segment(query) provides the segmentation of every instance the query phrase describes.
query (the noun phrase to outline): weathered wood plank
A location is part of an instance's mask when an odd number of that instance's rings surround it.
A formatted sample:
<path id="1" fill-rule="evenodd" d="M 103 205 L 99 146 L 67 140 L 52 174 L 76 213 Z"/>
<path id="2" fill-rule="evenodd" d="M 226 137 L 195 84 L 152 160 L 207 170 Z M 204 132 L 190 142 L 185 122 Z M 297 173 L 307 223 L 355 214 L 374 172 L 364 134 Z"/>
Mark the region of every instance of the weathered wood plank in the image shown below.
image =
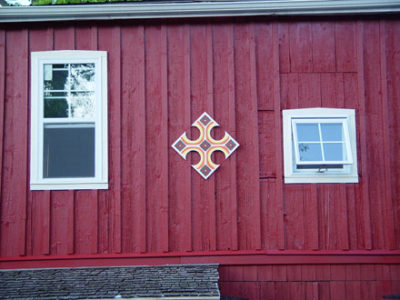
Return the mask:
<path id="1" fill-rule="evenodd" d="M 321 107 L 322 103 L 321 102 L 321 81 L 319 73 L 302 73 L 298 75 L 298 104 L 299 108 Z"/>
<path id="2" fill-rule="evenodd" d="M 57 50 L 74 50 L 76 45 L 75 40 L 75 27 L 69 24 L 67 26 L 61 27 L 55 27 L 54 30 L 54 49 Z"/>
<path id="3" fill-rule="evenodd" d="M 273 276 L 272 280 L 275 281 L 287 281 L 287 266 L 285 265 L 273 265 L 272 268 L 272 276 Z"/>
<path id="4" fill-rule="evenodd" d="M 381 96 L 382 101 L 380 101 L 382 109 L 382 132 L 383 168 L 383 178 L 384 180 L 383 185 L 384 189 L 383 208 L 383 212 L 385 240 L 385 249 L 394 249 L 395 241 L 393 205 L 393 200 L 391 180 L 391 162 L 390 155 L 387 155 L 390 151 L 391 138 L 389 128 L 390 127 L 389 112 L 391 109 L 389 106 L 388 94 L 387 57 L 387 37 L 386 22 L 381 20 L 379 24 L 380 46 L 380 63 L 381 67 L 380 71 L 381 79 Z"/>
<path id="5" fill-rule="evenodd" d="M 343 73 L 321 73 L 321 101 L 323 107 L 338 108 L 342 108 L 345 106 L 344 91 L 344 84 Z"/>
<path id="6" fill-rule="evenodd" d="M 74 216 L 74 193 L 70 191 L 52 191 L 51 194 L 51 252 L 52 255 L 63 255 L 70 254 L 74 253 L 74 239 L 75 235 Z"/>
<path id="7" fill-rule="evenodd" d="M 257 280 L 262 282 L 265 281 L 272 281 L 272 266 L 270 265 L 259 265 L 261 266 L 257 266 Z"/>
<path id="8" fill-rule="evenodd" d="M 50 191 L 42 191 L 38 192 L 36 191 L 30 193 L 30 199 L 32 207 L 31 212 L 32 216 L 31 243 L 31 247 L 32 255 L 45 255 L 50 254 Z"/>
<path id="9" fill-rule="evenodd" d="M 269 300 L 275 300 L 275 283 L 271 282 L 264 282 L 260 283 L 260 300 L 262 299 Z"/>
<path id="10" fill-rule="evenodd" d="M 113 27 L 99 28 L 98 37 L 99 35 L 99 49 L 107 51 L 108 55 L 108 100 L 109 130 L 108 134 L 109 154 L 109 189 L 106 191 L 101 191 L 99 195 L 99 252 L 117 253 L 121 252 L 121 176 L 122 160 L 121 156 L 122 142 L 122 130 L 121 75 L 121 29 L 118 25 Z"/>
<path id="11" fill-rule="evenodd" d="M 79 50 L 97 50 L 98 44 L 98 39 L 97 32 L 98 30 L 96 26 L 77 26 L 75 30 L 76 35 L 75 40 L 76 38 L 76 49 Z"/>
<path id="12" fill-rule="evenodd" d="M 196 25 L 191 25 L 191 104 L 192 122 L 196 120 L 204 111 L 214 116 L 213 90 L 213 63 L 212 40 L 212 27 L 209 25 Z M 193 211 L 192 218 L 193 250 L 216 250 L 216 221 L 215 188 L 215 174 L 205 181 L 198 173 L 192 170 L 192 207 Z M 192 139 L 199 134 L 197 129 L 192 129 Z M 198 162 L 197 158 L 192 153 L 192 164 Z M 215 120 L 220 124 L 220 120 Z"/>
<path id="13" fill-rule="evenodd" d="M 306 282 L 305 285 L 305 299 L 311 299 L 316 300 L 323 299 L 319 297 L 318 283 L 316 282 Z"/>
<path id="14" fill-rule="evenodd" d="M 313 72 L 335 72 L 336 68 L 335 63 L 335 26 L 333 22 L 318 22 L 311 25 L 312 39 L 312 50 Z"/>
<path id="15" fill-rule="evenodd" d="M 75 254 L 96 254 L 98 251 L 98 208 L 97 191 L 89 190 L 75 192 L 75 211 L 74 215 L 75 227 Z"/>
<path id="16" fill-rule="evenodd" d="M 389 221 L 392 225 L 393 216 L 385 216 L 386 205 L 388 196 L 386 193 L 386 180 L 390 180 L 386 178 L 385 165 L 385 154 L 384 150 L 387 146 L 384 139 L 383 110 L 382 105 L 377 105 L 377 100 L 379 104 L 383 101 L 382 94 L 382 83 L 379 76 L 377 77 L 376 70 L 381 70 L 380 37 L 379 22 L 369 22 L 364 24 L 364 68 L 365 90 L 365 105 L 367 120 L 366 126 L 367 134 L 366 139 L 368 140 L 367 147 L 367 160 L 362 163 L 368 163 L 369 169 L 374 171 L 368 173 L 370 203 L 371 207 L 375 207 L 371 211 L 372 235 L 374 248 L 381 249 L 385 249 L 388 233 L 393 231 L 393 227 L 389 225 Z M 380 181 L 380 185 L 375 183 Z"/>
<path id="17" fill-rule="evenodd" d="M 345 281 L 346 279 L 346 272 L 345 265 L 338 264 L 336 265 L 331 265 L 330 270 L 331 275 L 330 278 L 333 281 Z"/>
<path id="18" fill-rule="evenodd" d="M 374 281 L 361 281 L 361 299 L 372 300 L 377 299 L 376 282 Z M 380 298 L 382 298 L 378 296 L 378 300 Z"/>
<path id="19" fill-rule="evenodd" d="M 297 250 L 304 249 L 304 238 L 305 240 L 304 231 L 304 189 L 302 185 L 298 184 L 292 184 L 287 186 L 286 184 L 284 193 L 285 197 L 285 219 L 286 236 L 285 234 L 286 241 L 286 245 L 287 249 L 295 249 Z"/>
<path id="20" fill-rule="evenodd" d="M 290 38 L 289 33 L 289 24 L 287 23 L 280 23 L 273 26 L 278 27 L 278 31 L 279 51 L 279 67 L 280 73 L 289 73 L 290 71 L 290 49 L 289 42 Z"/>
<path id="21" fill-rule="evenodd" d="M 51 221 L 50 210 L 51 205 L 50 200 L 51 191 L 29 191 L 28 198 L 30 209 L 27 210 L 30 212 L 29 218 L 32 220 L 27 224 L 31 224 L 30 228 L 28 227 L 27 237 L 29 245 L 28 246 L 28 251 L 30 250 L 32 255 L 37 255 L 50 254 L 50 219 Z M 53 50 L 54 42 L 53 33 L 53 29 L 49 28 L 47 30 L 39 29 L 31 30 L 29 38 L 30 51 L 46 51 Z"/>
<path id="22" fill-rule="evenodd" d="M 302 277 L 301 280 L 304 281 L 315 281 L 317 280 L 316 267 L 315 265 L 305 265 L 303 266 L 302 267 L 302 274 L 301 272 Z M 309 287 L 312 290 L 314 290 L 314 286 L 313 288 Z"/>
<path id="23" fill-rule="evenodd" d="M 345 286 L 346 284 L 346 299 L 357 300 L 362 300 L 361 295 L 361 283 L 358 281 L 346 281 Z"/>
<path id="24" fill-rule="evenodd" d="M 246 297 L 249 299 L 260 299 L 260 291 L 259 284 L 256 282 L 243 282 L 241 286 L 239 297 Z"/>
<path id="25" fill-rule="evenodd" d="M 276 282 L 275 285 L 275 299 L 290 300 L 291 298 L 290 294 L 289 283 L 287 282 Z"/>
<path id="26" fill-rule="evenodd" d="M 370 222 L 371 220 L 368 172 L 369 168 L 368 163 L 369 160 L 367 156 L 367 142 L 368 138 L 367 127 L 367 115 L 365 92 L 364 69 L 364 47 L 363 43 L 364 39 L 364 26 L 362 22 L 357 22 L 357 62 L 358 84 L 359 120 L 359 129 L 360 140 L 359 147 L 360 151 L 358 152 L 359 156 L 361 174 L 361 178 L 359 178 L 359 182 L 361 189 L 360 201 L 358 206 L 360 211 L 362 211 L 362 217 L 359 221 L 359 224 L 362 237 L 362 248 L 368 249 L 372 249 L 372 227 Z"/>
<path id="27" fill-rule="evenodd" d="M 241 145 L 237 151 L 238 167 L 237 171 L 239 175 L 237 182 L 238 194 L 239 239 L 239 245 L 240 249 L 259 249 L 261 245 L 260 218 L 260 189 L 258 180 L 259 176 L 259 154 L 258 131 L 257 101 L 255 60 L 254 37 L 254 28 L 253 24 L 235 25 L 235 69 L 236 91 L 237 134 L 237 139 Z"/>
<path id="28" fill-rule="evenodd" d="M 346 298 L 346 286 L 344 281 L 331 281 L 330 284 L 330 299 L 333 300 L 345 300 Z"/>
<path id="29" fill-rule="evenodd" d="M 329 300 L 331 299 L 330 292 L 330 286 L 329 282 L 320 282 L 318 283 L 319 297 L 320 299 Z"/>
<path id="30" fill-rule="evenodd" d="M 371 264 L 367 264 L 365 265 L 361 265 L 360 268 L 361 280 L 367 281 L 371 281 L 376 280 L 376 276 L 375 265 Z"/>
<path id="31" fill-rule="evenodd" d="M 1 206 L 1 218 L 2 222 L 1 235 L 1 242 L 2 248 L 0 253 L 4 256 L 14 256 L 25 255 L 26 237 L 27 204 L 28 174 L 27 162 L 28 152 L 28 107 L 27 103 L 28 95 L 28 59 L 20 59 L 28 56 L 28 30 L 11 30 L 7 32 L 6 37 L 5 59 L 6 63 L 5 67 L 5 104 L 4 111 L 5 117 L 3 141 L 3 162 Z"/>
<path id="32" fill-rule="evenodd" d="M 298 73 L 291 73 L 287 74 L 282 74 L 281 77 L 281 108 L 284 109 L 291 109 L 298 108 L 299 106 L 299 78 Z"/>
<path id="33" fill-rule="evenodd" d="M 144 29 L 142 25 L 135 27 L 122 27 L 121 34 L 122 39 L 121 44 L 121 54 L 122 76 L 121 81 L 122 95 L 122 133 L 121 158 L 123 162 L 130 162 L 122 164 L 122 194 L 121 198 L 122 220 L 122 252 L 145 252 L 147 248 L 146 201 L 146 117 L 145 94 L 145 66 Z"/>
<path id="34" fill-rule="evenodd" d="M 274 82 L 275 76 L 280 74 L 275 74 L 274 65 L 279 56 L 274 57 L 274 47 L 278 41 L 273 38 L 273 23 L 265 23 L 261 24 L 255 24 L 255 29 L 256 60 L 257 82 L 258 110 L 274 110 Z"/>
<path id="35" fill-rule="evenodd" d="M 290 59 L 290 68 L 291 72 L 312 72 L 313 68 L 312 45 L 312 28 L 310 23 L 306 22 L 298 22 L 294 23 L 289 23 L 289 37 Z"/>
<path id="36" fill-rule="evenodd" d="M 261 224 L 262 246 L 263 249 L 282 249 L 282 240 L 284 236 L 283 227 L 283 205 L 282 198 L 277 195 L 277 180 L 273 179 L 266 180 L 261 180 L 261 205 L 260 209 L 261 217 Z"/>
<path id="37" fill-rule="evenodd" d="M 190 29 L 188 25 L 183 26 L 170 26 L 168 29 L 168 97 L 169 113 L 169 146 L 185 131 L 189 129 L 191 125 L 190 94 Z M 171 179 L 169 182 L 169 199 L 170 203 L 169 216 L 169 229 L 170 241 L 169 246 L 171 251 L 190 251 L 192 248 L 191 216 L 192 218 L 191 199 L 191 167 L 189 162 L 184 160 L 171 148 L 169 148 L 169 175 Z"/>
<path id="38" fill-rule="evenodd" d="M 347 209 L 347 202 L 345 190 L 345 186 L 341 184 L 337 185 L 333 184 L 328 184 L 326 185 L 321 185 L 318 190 L 319 194 L 320 208 L 320 229 L 321 247 L 324 249 L 348 249 L 348 232 Z"/>
<path id="39" fill-rule="evenodd" d="M 336 72 L 355 72 L 358 70 L 357 67 L 357 27 L 355 22 L 342 21 L 340 22 L 336 22 L 335 27 L 335 34 L 334 32 L 335 40 L 336 64 Z"/>
<path id="40" fill-rule="evenodd" d="M 390 145 L 389 154 L 390 152 L 391 178 L 391 188 L 392 192 L 393 208 L 400 207 L 400 184 L 398 178 L 400 178 L 400 161 L 398 158 L 398 153 L 400 153 L 400 144 L 395 142 L 400 140 L 400 114 L 398 113 L 400 110 L 400 102 L 397 100 L 400 99 L 400 41 L 398 37 L 400 34 L 400 26 L 399 22 L 390 21 L 386 26 L 387 36 L 387 50 L 386 54 L 387 60 L 387 69 L 389 78 L 387 82 L 388 86 L 388 101 L 389 113 Z M 400 249 L 400 209 L 394 209 L 395 241 L 395 248 Z"/>
<path id="41" fill-rule="evenodd" d="M 302 266 L 300 265 L 288 265 L 287 268 L 287 280 L 290 281 L 301 281 L 302 279 Z"/>
<path id="42" fill-rule="evenodd" d="M 316 275 L 317 279 L 323 281 L 329 281 L 331 278 L 331 271 L 330 273 L 331 266 L 329 265 L 315 265 Z M 326 298 L 321 298 L 324 299 Z"/>
<path id="43" fill-rule="evenodd" d="M 281 213 L 277 217 L 277 225 L 279 233 L 278 238 L 278 249 L 285 249 L 285 236 L 283 220 L 283 212 L 285 208 L 285 205 L 283 193 L 283 182 L 284 178 L 283 169 L 283 157 L 282 148 L 283 140 L 282 135 L 278 134 L 276 135 L 275 152 L 276 183 L 275 187 L 276 189 L 275 196 L 280 200 L 280 204 L 277 202 L 277 210 L 281 209 Z M 273 82 L 274 80 L 273 89 L 274 104 L 275 124 L 276 132 L 282 132 L 281 111 L 282 108 L 280 86 L 279 46 L 279 28 L 276 22 L 273 26 L 272 39 L 273 37 Z"/>
<path id="44" fill-rule="evenodd" d="M 259 131 L 259 139 L 260 159 L 259 163 L 260 167 L 260 178 L 275 178 L 277 174 L 276 170 L 281 166 L 276 163 L 277 158 L 276 145 L 280 133 L 276 127 L 276 114 L 280 115 L 279 112 L 269 111 L 262 111 L 258 113 Z"/>
<path id="45" fill-rule="evenodd" d="M 2 195 L 2 191 L 3 187 L 2 185 L 3 179 L 2 181 L 4 171 L 3 170 L 3 153 L 4 135 L 5 113 L 4 115 L 5 109 L 5 102 L 6 80 L 6 70 L 5 66 L 6 58 L 6 30 L 0 30 L 0 66 L 4 66 L 0 70 L 0 195 Z M 2 231 L 0 228 L 0 244 L 1 250 L 5 244 L 2 244 Z M 2 201 L 0 201 L 0 209 L 2 206 Z M 3 252 L 0 250 L 0 254 Z"/>
<path id="46" fill-rule="evenodd" d="M 288 283 L 289 293 L 289 299 L 294 299 L 305 300 L 306 298 L 305 299 L 306 294 L 305 285 L 303 282 L 290 282 Z"/>
<path id="47" fill-rule="evenodd" d="M 215 25 L 213 28 L 213 54 L 214 76 L 214 97 L 215 117 L 221 125 L 221 129 L 218 136 L 222 138 L 222 132 L 226 131 L 236 139 L 236 126 L 234 76 L 234 59 L 233 36 L 233 27 L 226 25 Z M 222 163 L 215 175 L 216 187 L 216 212 L 217 250 L 238 250 L 237 206 L 237 189 L 236 154 L 234 153 L 226 161 L 221 154 L 216 159 L 221 158 L 218 163 Z"/>
<path id="48" fill-rule="evenodd" d="M 318 220 L 318 197 L 317 184 L 312 184 L 308 186 L 310 187 L 305 188 L 304 193 L 304 248 L 308 249 L 319 250 L 319 230 L 318 225 L 319 227 Z"/>
<path id="49" fill-rule="evenodd" d="M 146 130 L 147 164 L 147 198 L 148 226 L 147 230 L 148 240 L 148 251 L 157 252 L 168 251 L 168 151 L 169 147 L 168 142 L 168 112 L 167 93 L 168 89 L 167 72 L 167 47 L 166 26 L 150 26 L 145 29 L 146 96 Z"/>

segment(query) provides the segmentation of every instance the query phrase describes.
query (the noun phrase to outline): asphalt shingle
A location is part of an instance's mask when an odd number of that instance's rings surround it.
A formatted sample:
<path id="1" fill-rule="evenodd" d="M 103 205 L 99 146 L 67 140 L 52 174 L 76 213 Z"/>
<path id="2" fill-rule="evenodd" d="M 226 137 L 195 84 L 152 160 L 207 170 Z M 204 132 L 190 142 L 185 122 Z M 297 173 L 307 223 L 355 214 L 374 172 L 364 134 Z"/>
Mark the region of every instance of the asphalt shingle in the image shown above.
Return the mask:
<path id="1" fill-rule="evenodd" d="M 113 298 L 119 295 L 123 298 L 148 297 L 204 297 L 219 296 L 218 281 L 218 265 L 212 264 L 202 265 L 197 265 L 137 266 L 112 267 L 43 269 L 19 270 L 0 270 L 0 299 L 78 299 Z"/>

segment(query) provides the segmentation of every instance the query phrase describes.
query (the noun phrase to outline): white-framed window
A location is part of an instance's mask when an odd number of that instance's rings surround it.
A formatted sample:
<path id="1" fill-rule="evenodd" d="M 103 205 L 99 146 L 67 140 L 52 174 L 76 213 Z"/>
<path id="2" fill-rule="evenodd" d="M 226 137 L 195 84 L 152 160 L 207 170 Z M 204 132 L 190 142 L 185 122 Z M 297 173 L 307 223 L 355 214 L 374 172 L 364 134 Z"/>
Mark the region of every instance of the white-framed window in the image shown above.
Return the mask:
<path id="1" fill-rule="evenodd" d="M 31 147 L 30 170 L 30 190 L 99 189 L 107 189 L 108 185 L 107 98 L 107 53 L 103 51 L 82 51 L 67 50 L 63 51 L 31 52 Z"/>
<path id="2" fill-rule="evenodd" d="M 358 182 L 355 114 L 355 109 L 315 108 L 307 108 L 303 109 L 297 109 L 283 110 L 284 174 L 286 183 L 354 183 Z"/>

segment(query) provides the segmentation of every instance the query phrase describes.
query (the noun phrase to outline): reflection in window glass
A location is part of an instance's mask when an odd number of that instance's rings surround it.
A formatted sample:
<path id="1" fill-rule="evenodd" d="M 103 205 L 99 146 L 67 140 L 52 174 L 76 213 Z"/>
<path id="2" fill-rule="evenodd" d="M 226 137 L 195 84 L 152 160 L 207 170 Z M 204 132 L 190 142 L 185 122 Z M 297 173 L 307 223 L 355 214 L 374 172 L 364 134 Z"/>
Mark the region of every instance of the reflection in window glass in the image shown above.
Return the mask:
<path id="1" fill-rule="evenodd" d="M 320 124 L 321 128 L 322 138 L 323 141 L 343 141 L 343 125 L 340 123 L 324 123 Z"/>
<path id="2" fill-rule="evenodd" d="M 68 99 L 71 107 L 71 114 L 70 112 L 71 117 L 80 118 L 87 118 L 94 117 L 94 110 L 95 96 L 93 92 L 87 93 L 89 92 L 72 92 L 69 97 Z"/>
<path id="3" fill-rule="evenodd" d="M 321 164 L 327 162 L 341 162 L 347 160 L 345 140 L 343 130 L 343 123 L 325 122 L 316 121 L 313 123 L 302 123 L 304 122 L 295 123 L 297 135 L 297 142 L 296 140 L 299 163 L 304 162 L 320 162 Z"/>
<path id="4" fill-rule="evenodd" d="M 95 73 L 94 64 L 72 64 L 71 67 L 71 90 L 78 91 L 93 91 L 95 87 Z"/>
<path id="5" fill-rule="evenodd" d="M 325 160 L 328 161 L 342 161 L 347 159 L 345 153 L 344 143 L 325 143 L 323 144 Z"/>
<path id="6" fill-rule="evenodd" d="M 62 178 L 85 177 L 93 177 L 95 174 L 95 131 L 94 124 L 82 124 L 77 123 L 73 124 L 46 124 L 44 127 L 44 140 L 43 163 L 43 178 Z"/>
<path id="7" fill-rule="evenodd" d="M 318 141 L 320 140 L 319 133 L 318 124 L 300 123 L 298 124 L 297 125 L 297 132 L 298 140 L 301 141 Z"/>
<path id="8" fill-rule="evenodd" d="M 68 117 L 68 107 L 67 100 L 64 98 L 58 99 L 60 98 L 45 98 L 44 103 L 44 117 L 47 118 L 64 118 Z"/>
<path id="9" fill-rule="evenodd" d="M 322 157 L 321 148 L 319 143 L 299 143 L 299 147 L 300 159 L 302 161 L 321 161 Z"/>
<path id="10" fill-rule="evenodd" d="M 93 118 L 95 111 L 95 64 L 90 63 L 88 64 L 44 64 L 44 96 L 45 100 L 44 109 L 44 118 Z"/>
<path id="11" fill-rule="evenodd" d="M 64 69 L 61 70 L 51 69 L 52 65 L 45 65 L 44 68 L 45 68 L 44 77 L 45 82 L 44 83 L 44 89 L 47 90 L 65 90 L 68 85 L 68 70 L 64 70 Z"/>

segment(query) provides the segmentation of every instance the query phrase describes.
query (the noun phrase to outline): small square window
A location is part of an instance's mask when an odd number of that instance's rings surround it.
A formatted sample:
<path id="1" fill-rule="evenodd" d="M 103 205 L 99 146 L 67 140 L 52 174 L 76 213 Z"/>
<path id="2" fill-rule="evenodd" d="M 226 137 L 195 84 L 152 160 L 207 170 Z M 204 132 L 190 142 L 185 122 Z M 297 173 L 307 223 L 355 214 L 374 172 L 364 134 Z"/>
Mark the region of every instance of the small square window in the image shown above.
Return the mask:
<path id="1" fill-rule="evenodd" d="M 31 181 L 30 185 L 32 190 L 83 189 L 108 189 L 107 160 L 107 55 L 105 51 L 45 51 L 32 53 L 31 112 Z"/>
<path id="2" fill-rule="evenodd" d="M 284 155 L 285 183 L 314 183 L 358 182 L 356 147 L 355 120 L 355 111 L 351 109 L 314 108 L 283 110 Z"/>

